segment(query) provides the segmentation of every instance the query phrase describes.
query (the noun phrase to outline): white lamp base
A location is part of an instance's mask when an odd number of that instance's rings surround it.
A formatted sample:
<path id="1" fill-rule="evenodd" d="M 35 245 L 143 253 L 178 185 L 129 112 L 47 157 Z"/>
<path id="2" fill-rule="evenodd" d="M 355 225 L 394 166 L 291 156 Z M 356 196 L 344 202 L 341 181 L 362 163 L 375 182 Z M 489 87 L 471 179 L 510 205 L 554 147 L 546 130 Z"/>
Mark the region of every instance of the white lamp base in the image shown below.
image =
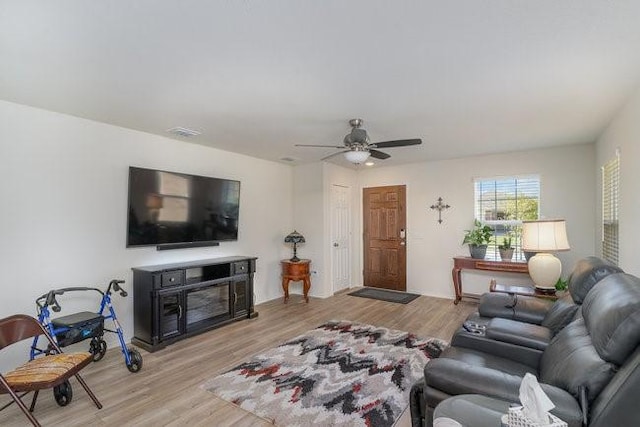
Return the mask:
<path id="1" fill-rule="evenodd" d="M 537 253 L 536 255 L 529 259 L 528 264 L 529 273 L 537 288 L 539 288 L 545 291 L 555 290 L 555 285 L 560 277 L 562 269 L 560 260 L 552 254 L 546 253 Z"/>

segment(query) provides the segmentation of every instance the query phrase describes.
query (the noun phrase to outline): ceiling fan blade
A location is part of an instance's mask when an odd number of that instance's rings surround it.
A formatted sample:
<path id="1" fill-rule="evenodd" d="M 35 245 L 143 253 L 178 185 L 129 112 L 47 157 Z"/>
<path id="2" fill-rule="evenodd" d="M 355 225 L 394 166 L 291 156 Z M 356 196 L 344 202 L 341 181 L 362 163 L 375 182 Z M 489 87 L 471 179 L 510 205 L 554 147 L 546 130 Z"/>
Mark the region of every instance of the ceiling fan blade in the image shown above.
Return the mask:
<path id="1" fill-rule="evenodd" d="M 340 149 L 345 147 L 343 146 L 326 145 L 322 145 L 304 144 L 295 144 L 295 146 L 300 147 L 310 147 L 329 148 L 335 148 Z"/>
<path id="2" fill-rule="evenodd" d="M 333 157 L 346 152 L 350 151 L 352 150 L 342 150 L 344 151 L 340 151 L 327 156 L 320 159 L 322 161 L 326 160 Z M 342 147 L 336 147 L 339 148 L 344 148 Z"/>
<path id="3" fill-rule="evenodd" d="M 422 144 L 422 139 L 407 139 L 405 140 L 398 140 L 379 142 L 370 144 L 371 147 L 380 148 L 388 148 L 405 146 L 418 145 Z"/>
<path id="4" fill-rule="evenodd" d="M 388 158 L 391 157 L 390 155 L 381 151 L 373 149 L 371 149 L 369 150 L 371 157 L 383 160 Z"/>

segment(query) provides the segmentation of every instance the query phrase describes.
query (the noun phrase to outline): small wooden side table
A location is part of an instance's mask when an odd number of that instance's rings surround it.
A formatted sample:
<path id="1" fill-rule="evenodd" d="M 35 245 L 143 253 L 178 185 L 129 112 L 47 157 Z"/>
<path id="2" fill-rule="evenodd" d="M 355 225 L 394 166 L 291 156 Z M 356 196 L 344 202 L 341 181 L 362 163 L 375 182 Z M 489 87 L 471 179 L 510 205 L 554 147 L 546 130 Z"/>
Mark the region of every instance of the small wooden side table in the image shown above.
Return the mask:
<path id="1" fill-rule="evenodd" d="M 303 281 L 303 288 L 304 298 L 307 303 L 309 302 L 308 294 L 311 286 L 310 277 L 310 259 L 302 259 L 296 262 L 292 262 L 291 260 L 281 260 L 282 272 L 282 287 L 284 291 L 284 303 L 287 303 L 289 299 L 289 293 L 288 289 L 290 281 Z"/>
<path id="2" fill-rule="evenodd" d="M 531 296 L 553 300 L 557 300 L 558 296 L 555 291 L 546 293 L 541 291 L 536 288 L 532 286 L 520 285 L 511 285 L 497 284 L 495 280 L 491 280 L 489 288 L 490 292 L 495 292 L 506 293 L 525 296 Z"/>

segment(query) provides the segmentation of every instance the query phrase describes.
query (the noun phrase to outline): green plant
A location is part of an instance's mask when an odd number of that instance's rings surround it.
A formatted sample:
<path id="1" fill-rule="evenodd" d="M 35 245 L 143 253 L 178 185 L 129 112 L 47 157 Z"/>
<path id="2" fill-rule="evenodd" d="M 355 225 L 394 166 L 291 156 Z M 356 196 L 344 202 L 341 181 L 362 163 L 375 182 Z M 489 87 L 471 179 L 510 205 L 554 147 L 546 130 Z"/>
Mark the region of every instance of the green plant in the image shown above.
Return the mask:
<path id="1" fill-rule="evenodd" d="M 567 289 L 568 287 L 568 280 L 561 278 L 559 278 L 555 285 L 556 290 L 561 291 L 563 291 Z"/>
<path id="2" fill-rule="evenodd" d="M 489 244 L 492 236 L 493 236 L 493 230 L 488 225 L 483 225 L 477 218 L 474 222 L 474 228 L 470 230 L 465 230 L 465 235 L 462 244 L 466 244 L 480 246 Z"/>
<path id="3" fill-rule="evenodd" d="M 498 247 L 499 249 L 506 250 L 511 249 L 513 248 L 512 243 L 512 237 L 511 233 L 508 233 L 508 234 L 504 236 L 502 242 Z"/>

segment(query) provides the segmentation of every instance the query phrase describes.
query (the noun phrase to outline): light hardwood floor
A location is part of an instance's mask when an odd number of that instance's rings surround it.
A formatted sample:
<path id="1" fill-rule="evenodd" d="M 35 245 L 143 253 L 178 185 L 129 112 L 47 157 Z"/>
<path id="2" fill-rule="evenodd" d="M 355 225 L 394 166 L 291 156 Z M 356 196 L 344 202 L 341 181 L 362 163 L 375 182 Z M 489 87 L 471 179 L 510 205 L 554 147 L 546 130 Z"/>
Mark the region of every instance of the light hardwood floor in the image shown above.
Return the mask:
<path id="1" fill-rule="evenodd" d="M 424 337 L 434 337 L 449 340 L 466 316 L 477 308 L 477 304 L 463 301 L 456 306 L 449 300 L 422 296 L 406 305 L 355 297 L 342 293 L 326 299 L 311 299 L 307 305 L 299 295 L 292 295 L 289 303 L 285 305 L 280 299 L 257 305 L 258 318 L 234 323 L 176 343 L 154 353 L 142 351 L 144 366 L 140 373 L 132 374 L 126 369 L 119 348 L 110 349 L 102 361 L 89 365 L 83 372 L 84 378 L 105 406 L 98 411 L 78 383 L 72 379 L 74 398 L 68 407 L 60 407 L 55 403 L 51 391 L 42 391 L 34 414 L 43 425 L 58 426 L 250 426 L 267 426 L 271 424 L 199 388 L 202 383 L 251 356 L 316 327 L 327 320 L 349 320 L 412 332 Z M 0 426 L 27 426 L 27 418 L 13 405 L 0 413 Z M 397 425 L 401 427 L 410 426 L 410 418 L 407 410 Z M 7 395 L 0 395 L 0 406 L 7 402 Z"/>

